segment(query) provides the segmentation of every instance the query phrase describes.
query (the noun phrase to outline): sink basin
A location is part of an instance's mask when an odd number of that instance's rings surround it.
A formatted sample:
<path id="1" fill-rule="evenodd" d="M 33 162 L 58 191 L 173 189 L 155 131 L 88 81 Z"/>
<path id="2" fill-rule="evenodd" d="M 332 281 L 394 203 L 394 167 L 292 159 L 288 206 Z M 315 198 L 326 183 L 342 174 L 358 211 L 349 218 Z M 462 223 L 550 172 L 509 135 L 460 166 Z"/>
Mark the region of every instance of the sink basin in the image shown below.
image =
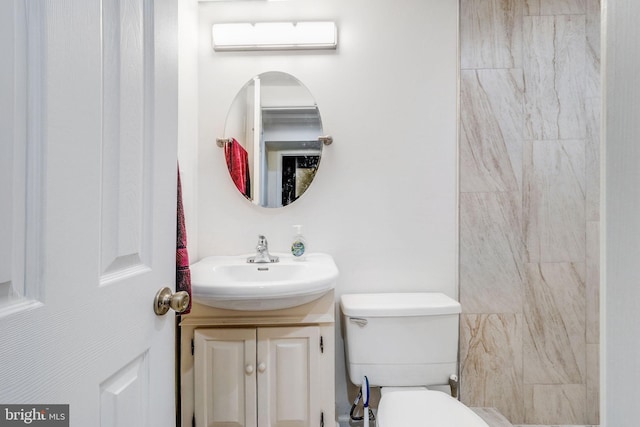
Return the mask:
<path id="1" fill-rule="evenodd" d="M 261 264 L 247 263 L 246 258 L 254 254 L 235 256 L 213 256 L 207 257 L 191 265 L 192 293 L 195 302 L 217 308 L 257 311 L 282 309 L 304 304 L 319 298 L 334 288 L 338 273 L 337 267 L 331 255 L 317 253 L 307 254 L 304 261 L 295 260 L 292 255 L 275 253 L 281 261 L 275 263 Z"/>

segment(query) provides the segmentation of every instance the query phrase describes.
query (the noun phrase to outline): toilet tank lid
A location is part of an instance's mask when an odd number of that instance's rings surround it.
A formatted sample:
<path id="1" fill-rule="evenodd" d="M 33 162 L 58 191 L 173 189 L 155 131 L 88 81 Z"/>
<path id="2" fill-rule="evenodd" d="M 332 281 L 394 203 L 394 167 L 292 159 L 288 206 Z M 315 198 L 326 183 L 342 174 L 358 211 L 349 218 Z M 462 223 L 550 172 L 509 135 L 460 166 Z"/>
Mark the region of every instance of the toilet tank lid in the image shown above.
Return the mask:
<path id="1" fill-rule="evenodd" d="M 340 303 L 342 311 L 346 316 L 354 317 L 396 317 L 415 316 L 434 315 L 457 314 L 461 312 L 461 304 L 443 293 L 387 293 L 365 294 L 342 294 Z"/>

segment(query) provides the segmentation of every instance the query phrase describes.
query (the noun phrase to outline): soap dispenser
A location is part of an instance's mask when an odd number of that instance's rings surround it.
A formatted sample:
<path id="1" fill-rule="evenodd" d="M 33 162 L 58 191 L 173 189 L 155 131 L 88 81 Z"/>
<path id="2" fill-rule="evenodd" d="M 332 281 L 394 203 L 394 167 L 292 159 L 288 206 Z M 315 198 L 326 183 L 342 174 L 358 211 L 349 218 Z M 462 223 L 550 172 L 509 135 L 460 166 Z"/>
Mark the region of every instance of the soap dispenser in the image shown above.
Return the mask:
<path id="1" fill-rule="evenodd" d="M 294 225 L 295 233 L 291 247 L 291 252 L 295 260 L 301 261 L 305 259 L 306 246 L 306 242 L 302 233 L 302 225 Z"/>

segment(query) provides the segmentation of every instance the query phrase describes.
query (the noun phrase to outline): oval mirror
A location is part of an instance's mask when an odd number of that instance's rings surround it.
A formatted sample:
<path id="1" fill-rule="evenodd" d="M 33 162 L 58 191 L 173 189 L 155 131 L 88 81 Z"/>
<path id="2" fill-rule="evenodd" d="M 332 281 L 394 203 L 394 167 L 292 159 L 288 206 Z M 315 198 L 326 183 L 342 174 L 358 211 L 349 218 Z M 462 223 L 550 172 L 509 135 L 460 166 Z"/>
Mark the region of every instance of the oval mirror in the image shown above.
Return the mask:
<path id="1" fill-rule="evenodd" d="M 232 180 L 238 190 L 248 199 L 261 206 L 272 208 L 283 207 L 297 200 L 308 188 L 315 176 L 324 146 L 318 136 L 323 135 L 320 115 L 315 100 L 307 88 L 293 76 L 283 72 L 265 72 L 253 78 L 237 94 L 227 115 L 223 141 L 227 166 Z"/>

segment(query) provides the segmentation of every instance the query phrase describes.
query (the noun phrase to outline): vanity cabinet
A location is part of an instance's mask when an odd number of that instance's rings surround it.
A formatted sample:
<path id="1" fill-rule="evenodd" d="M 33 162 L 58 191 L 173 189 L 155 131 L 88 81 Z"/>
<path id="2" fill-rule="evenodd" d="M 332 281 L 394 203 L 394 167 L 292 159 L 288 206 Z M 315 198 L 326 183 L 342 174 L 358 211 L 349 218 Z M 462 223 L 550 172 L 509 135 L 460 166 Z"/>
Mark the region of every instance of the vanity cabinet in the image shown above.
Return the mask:
<path id="1" fill-rule="evenodd" d="M 303 427 L 320 425 L 323 416 L 316 393 L 319 381 L 319 359 L 323 357 L 324 345 L 318 326 L 272 327 L 225 329 L 196 329 L 194 341 L 195 403 L 195 418 L 197 426 L 220 427 L 238 426 L 247 427 L 265 426 L 282 427 Z"/>
<path id="2" fill-rule="evenodd" d="M 318 427 L 335 425 L 335 350 L 334 293 L 331 291 L 323 297 L 310 303 L 288 309 L 248 312 L 218 309 L 194 303 L 191 314 L 183 317 L 180 323 L 180 422 L 182 427 Z"/>

